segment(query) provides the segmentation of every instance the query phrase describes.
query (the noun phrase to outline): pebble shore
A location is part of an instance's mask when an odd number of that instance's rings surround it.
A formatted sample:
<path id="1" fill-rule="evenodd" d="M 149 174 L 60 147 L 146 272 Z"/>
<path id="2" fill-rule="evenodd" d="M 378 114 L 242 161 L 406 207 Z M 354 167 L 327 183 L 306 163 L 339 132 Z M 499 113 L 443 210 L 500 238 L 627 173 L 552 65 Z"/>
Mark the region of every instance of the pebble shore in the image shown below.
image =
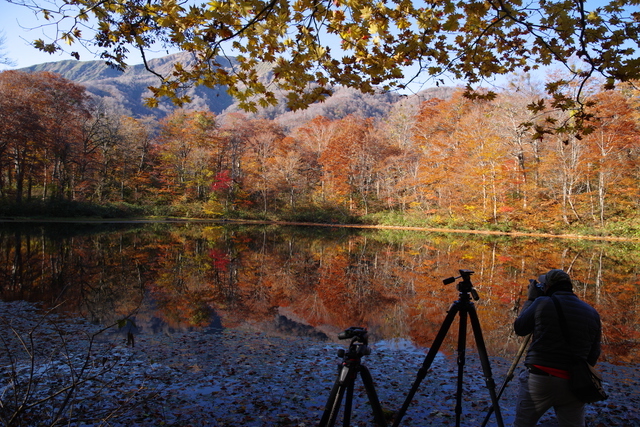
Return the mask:
<path id="1" fill-rule="evenodd" d="M 79 386 L 74 396 L 77 407 L 72 416 L 77 417 L 71 425 L 96 426 L 313 426 L 317 425 L 336 375 L 337 350 L 344 344 L 297 337 L 275 336 L 247 326 L 237 329 L 224 329 L 206 332 L 194 331 L 157 334 L 137 334 L 133 347 L 123 334 L 102 335 L 93 346 L 93 369 L 100 364 L 111 368 L 100 381 L 90 381 Z M 362 359 L 371 371 L 382 406 L 391 412 L 400 409 L 427 352 L 402 342 L 372 344 L 372 354 Z M 405 426 L 455 426 L 455 403 L 457 371 L 455 356 L 438 356 L 432 365 L 401 424 Z M 604 363 L 598 366 L 603 373 L 610 399 L 587 407 L 588 426 L 640 426 L 640 365 L 616 366 Z M 34 327 L 37 315 L 32 306 L 25 303 L 0 303 L 0 317 L 4 344 L 0 351 L 0 386 L 4 391 L 8 384 L 8 373 L 12 370 L 23 372 L 24 359 L 12 365 L 8 357 L 10 352 L 18 353 L 10 331 L 26 332 Z M 462 426 L 480 426 L 491 403 L 477 355 L 468 350 L 465 367 L 461 422 Z M 35 335 L 43 349 L 56 349 L 56 339 L 65 336 L 67 353 L 79 358 L 87 349 L 87 332 L 99 328 L 79 320 L 58 320 L 65 326 L 48 330 L 40 325 L 43 334 Z M 373 426 L 363 387 L 360 382 L 356 388 L 352 426 Z M 500 401 L 500 408 L 505 427 L 513 421 L 517 378 L 509 383 Z M 501 386 L 512 361 L 499 358 L 491 358 L 492 371 L 497 387 Z M 557 425 L 552 414 L 546 414 L 539 425 L 548 427 Z M 39 358 L 43 364 L 51 363 L 56 356 Z M 487 425 L 497 425 L 494 415 Z"/>

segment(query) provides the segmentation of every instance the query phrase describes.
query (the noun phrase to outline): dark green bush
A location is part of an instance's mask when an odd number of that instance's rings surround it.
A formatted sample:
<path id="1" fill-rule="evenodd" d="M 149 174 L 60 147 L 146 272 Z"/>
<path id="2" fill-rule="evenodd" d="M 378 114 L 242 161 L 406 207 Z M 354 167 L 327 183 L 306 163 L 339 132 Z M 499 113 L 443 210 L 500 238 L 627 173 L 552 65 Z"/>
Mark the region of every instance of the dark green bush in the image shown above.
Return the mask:
<path id="1" fill-rule="evenodd" d="M 18 203 L 4 200 L 0 202 L 0 217 L 64 218 L 80 218 L 85 217 L 92 218 L 96 217 L 101 218 L 127 218 L 144 215 L 144 209 L 141 207 L 124 203 L 113 203 L 101 205 L 86 202 L 82 202 L 63 200 L 31 200 Z"/>
<path id="2" fill-rule="evenodd" d="M 336 208 L 326 207 L 319 207 L 317 208 L 308 208 L 300 209 L 282 214 L 281 218 L 286 221 L 295 222 L 315 223 L 324 224 L 358 224 L 362 222 L 360 217 L 355 216 Z"/>

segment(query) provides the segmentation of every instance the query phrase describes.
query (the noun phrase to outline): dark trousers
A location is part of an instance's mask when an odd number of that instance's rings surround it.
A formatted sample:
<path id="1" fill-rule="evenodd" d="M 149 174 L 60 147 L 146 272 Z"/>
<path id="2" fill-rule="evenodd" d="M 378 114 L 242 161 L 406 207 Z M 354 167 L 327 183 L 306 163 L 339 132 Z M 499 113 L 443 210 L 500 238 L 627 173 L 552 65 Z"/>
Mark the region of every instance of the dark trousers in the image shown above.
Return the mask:
<path id="1" fill-rule="evenodd" d="M 516 416 L 513 427 L 535 427 L 538 421 L 547 410 L 553 407 L 560 427 L 585 427 L 585 413 L 584 404 L 573 395 L 568 386 L 568 380 L 552 376 L 534 374 L 524 370 L 519 377 L 520 387 L 516 411 Z"/>

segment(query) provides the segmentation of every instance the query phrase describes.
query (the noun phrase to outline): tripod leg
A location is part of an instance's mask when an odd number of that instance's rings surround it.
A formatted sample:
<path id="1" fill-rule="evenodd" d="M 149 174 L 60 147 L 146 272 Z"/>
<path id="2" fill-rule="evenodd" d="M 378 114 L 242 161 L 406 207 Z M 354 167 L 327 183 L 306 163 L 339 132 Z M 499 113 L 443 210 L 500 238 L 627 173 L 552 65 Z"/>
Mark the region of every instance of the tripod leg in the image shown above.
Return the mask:
<path id="1" fill-rule="evenodd" d="M 334 384 L 331 391 L 320 422 L 319 427 L 333 427 L 337 418 L 342 400 L 346 389 L 347 378 L 342 376 L 344 369 L 350 369 L 342 366 L 339 375 Z"/>
<path id="2" fill-rule="evenodd" d="M 398 427 L 408 408 L 421 382 L 427 374 L 432 362 L 435 358 L 444 339 L 455 317 L 459 310 L 458 305 L 458 300 L 452 304 L 438 333 L 425 359 L 421 368 L 419 369 L 417 377 L 408 394 L 400 411 L 396 414 L 393 427 Z"/>
<path id="3" fill-rule="evenodd" d="M 494 380 L 492 376 L 490 364 L 488 355 L 482 333 L 478 316 L 474 305 L 471 304 L 469 311 L 471 323 L 483 371 L 485 378 L 485 382 L 490 394 L 492 403 L 496 417 L 496 420 L 499 427 L 504 427 L 501 413 L 496 393 Z"/>
<path id="4" fill-rule="evenodd" d="M 353 398 L 354 393 L 355 377 L 358 371 L 354 370 L 352 374 L 351 371 L 348 380 L 347 378 L 345 405 L 343 417 L 343 427 L 350 427 L 350 422 L 352 410 Z"/>
<path id="5" fill-rule="evenodd" d="M 500 389 L 497 395 L 497 399 L 500 399 L 508 383 L 512 380 L 514 376 L 514 372 L 516 368 L 519 363 L 521 357 L 525 351 L 531 337 L 531 333 L 525 337 L 522 343 L 510 368 Z M 485 427 L 488 421 L 493 413 L 494 409 L 493 404 L 489 409 L 489 410 L 481 426 L 481 427 Z"/>
<path id="6" fill-rule="evenodd" d="M 464 367 L 466 360 L 466 347 L 467 325 L 467 314 L 466 310 L 461 310 L 460 312 L 458 342 L 458 347 L 457 351 L 458 355 L 457 361 L 458 367 L 457 385 L 456 398 L 456 405 L 455 409 L 456 417 L 456 426 L 459 427 L 462 413 L 462 397 L 463 385 Z"/>
<path id="7" fill-rule="evenodd" d="M 372 377 L 367 367 L 361 364 L 360 371 L 361 377 L 365 387 L 372 409 L 376 426 L 381 427 L 386 427 L 387 425 L 381 405 L 377 394 L 374 385 Z"/>

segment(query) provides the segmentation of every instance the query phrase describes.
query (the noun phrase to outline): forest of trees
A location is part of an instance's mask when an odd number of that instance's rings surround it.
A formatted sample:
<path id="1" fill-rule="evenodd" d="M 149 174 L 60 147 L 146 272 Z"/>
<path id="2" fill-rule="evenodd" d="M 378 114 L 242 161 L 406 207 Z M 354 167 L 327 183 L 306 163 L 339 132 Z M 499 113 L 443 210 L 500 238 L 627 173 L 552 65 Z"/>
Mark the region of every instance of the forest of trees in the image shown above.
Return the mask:
<path id="1" fill-rule="evenodd" d="M 20 204 L 36 200 L 60 200 L 141 207 L 148 214 L 200 217 L 245 217 L 315 221 L 387 223 L 476 228 L 516 229 L 555 232 L 568 229 L 627 234 L 640 230 L 635 217 L 640 199 L 640 128 L 637 91 L 622 86 L 613 91 L 591 88 L 588 111 L 592 128 L 580 133 L 543 133 L 544 127 L 572 121 L 570 116 L 553 110 L 535 111 L 527 105 L 544 95 L 535 86 L 502 92 L 494 100 L 472 100 L 463 96 L 463 90 L 446 100 L 430 99 L 418 107 L 400 103 L 382 121 L 352 115 L 335 121 L 320 116 L 289 130 L 274 120 L 256 119 L 236 112 L 221 119 L 208 111 L 177 110 L 161 121 L 120 116 L 107 110 L 86 94 L 83 87 L 54 74 L 5 71 L 0 76 L 0 198 L 6 203 Z"/>

